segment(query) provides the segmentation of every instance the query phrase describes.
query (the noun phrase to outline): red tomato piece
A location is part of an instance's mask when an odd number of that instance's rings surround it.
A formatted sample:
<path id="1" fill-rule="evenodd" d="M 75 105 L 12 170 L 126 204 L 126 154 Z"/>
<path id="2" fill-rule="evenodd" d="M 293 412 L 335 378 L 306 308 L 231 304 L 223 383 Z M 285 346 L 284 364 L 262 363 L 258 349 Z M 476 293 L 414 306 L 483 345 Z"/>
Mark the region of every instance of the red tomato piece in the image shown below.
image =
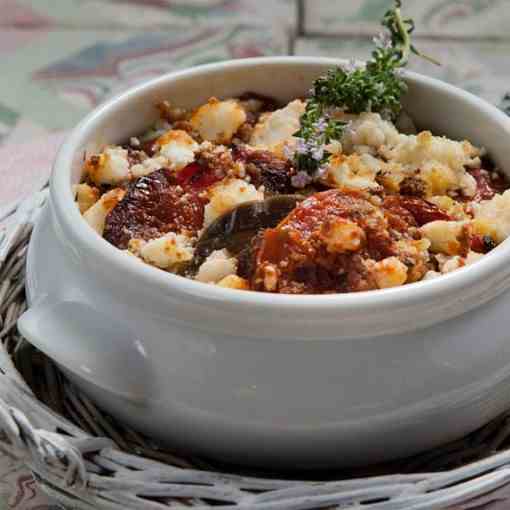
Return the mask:
<path id="1" fill-rule="evenodd" d="M 178 184 L 185 188 L 190 188 L 194 191 L 199 191 L 204 189 L 221 180 L 221 177 L 218 177 L 213 170 L 196 162 L 194 162 L 189 164 L 177 173 L 176 178 Z"/>

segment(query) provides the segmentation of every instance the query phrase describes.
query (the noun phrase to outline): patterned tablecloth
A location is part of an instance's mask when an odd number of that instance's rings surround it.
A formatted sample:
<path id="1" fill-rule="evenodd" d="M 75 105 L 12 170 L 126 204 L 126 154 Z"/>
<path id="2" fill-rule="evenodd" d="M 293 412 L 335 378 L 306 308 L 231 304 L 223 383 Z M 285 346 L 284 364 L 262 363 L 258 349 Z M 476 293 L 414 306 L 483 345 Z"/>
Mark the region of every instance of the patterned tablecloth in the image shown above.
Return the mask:
<path id="1" fill-rule="evenodd" d="M 316 55 L 363 58 L 369 54 L 371 37 L 378 32 L 378 21 L 393 0 L 61 0 L 0 0 L 0 63 L 2 71 L 0 82 L 0 219 L 16 199 L 39 188 L 48 174 L 52 157 L 63 134 L 47 134 L 70 128 L 88 111 L 109 96 L 148 78 L 176 69 L 224 59 L 281 54 Z M 404 0 L 404 9 L 416 22 L 419 48 L 442 62 L 441 68 L 416 59 L 410 67 L 459 85 L 499 105 L 510 85 L 510 1 L 504 0 Z M 55 507 L 38 492 L 30 475 L 14 460 L 4 457 L 0 461 L 0 509 L 47 510 Z"/>

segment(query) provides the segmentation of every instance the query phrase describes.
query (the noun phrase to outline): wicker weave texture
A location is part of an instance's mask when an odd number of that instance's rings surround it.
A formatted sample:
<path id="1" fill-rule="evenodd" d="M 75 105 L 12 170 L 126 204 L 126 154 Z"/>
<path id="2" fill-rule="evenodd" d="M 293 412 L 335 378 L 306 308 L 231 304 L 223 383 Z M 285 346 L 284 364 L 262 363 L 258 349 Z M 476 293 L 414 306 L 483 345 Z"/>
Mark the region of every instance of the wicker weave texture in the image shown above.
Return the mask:
<path id="1" fill-rule="evenodd" d="M 496 490 L 510 483 L 510 451 L 505 450 L 510 434 L 510 423 L 506 414 L 466 438 L 408 461 L 381 466 L 375 471 L 387 474 L 329 481 L 303 481 L 236 475 L 216 470 L 201 460 L 179 458 L 109 417 L 67 381 L 49 359 L 34 349 L 16 331 L 16 319 L 26 308 L 24 292 L 25 259 L 31 231 L 45 197 L 44 192 L 25 202 L 11 219 L 0 243 L 0 449 L 5 453 L 23 460 L 32 471 L 44 491 L 70 508 L 115 510 L 181 508 L 247 510 L 302 510 L 324 508 L 405 509 L 480 508 L 482 495 L 488 503 Z"/>

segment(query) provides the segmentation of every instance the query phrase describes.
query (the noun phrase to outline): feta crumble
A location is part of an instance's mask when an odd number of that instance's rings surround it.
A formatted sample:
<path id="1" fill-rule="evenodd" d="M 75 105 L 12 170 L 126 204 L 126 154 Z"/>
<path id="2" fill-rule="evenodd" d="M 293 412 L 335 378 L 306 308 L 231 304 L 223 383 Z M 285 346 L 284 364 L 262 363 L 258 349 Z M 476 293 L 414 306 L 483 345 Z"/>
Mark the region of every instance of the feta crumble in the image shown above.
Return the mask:
<path id="1" fill-rule="evenodd" d="M 250 145 L 266 148 L 270 150 L 287 141 L 292 140 L 294 133 L 300 128 L 300 118 L 305 109 L 305 104 L 300 100 L 294 100 L 283 108 L 270 113 L 263 117 L 255 127 L 249 141 Z"/>
<path id="2" fill-rule="evenodd" d="M 199 148 L 199 144 L 187 133 L 182 130 L 170 130 L 157 139 L 155 144 L 159 149 L 159 156 L 166 159 L 170 168 L 178 171 L 195 160 L 195 154 Z"/>
<path id="3" fill-rule="evenodd" d="M 159 238 L 147 241 L 141 245 L 139 249 L 140 257 L 148 263 L 163 269 L 170 269 L 178 264 L 189 261 L 193 256 L 193 250 L 189 238 L 183 235 L 170 232 Z"/>
<path id="4" fill-rule="evenodd" d="M 206 205 L 204 215 L 204 226 L 208 226 L 211 222 L 223 214 L 229 211 L 235 207 L 245 202 L 260 200 L 264 200 L 264 193 L 258 190 L 252 184 L 248 184 L 243 179 L 227 179 L 221 182 L 212 188 L 209 193 L 210 199 L 209 203 Z"/>
<path id="5" fill-rule="evenodd" d="M 231 257 L 227 251 L 226 249 L 213 251 L 205 261 L 201 265 L 195 278 L 198 281 L 206 283 L 216 283 L 222 281 L 228 277 L 235 275 L 237 268 L 237 262 L 235 258 Z"/>
<path id="6" fill-rule="evenodd" d="M 128 159 L 128 151 L 122 147 L 110 146 L 105 148 L 101 154 L 90 157 L 87 161 L 85 168 L 91 181 L 97 184 L 103 184 L 116 185 L 129 178 L 130 174 L 129 169 L 130 165 Z"/>
<path id="7" fill-rule="evenodd" d="M 215 98 L 211 98 L 208 102 L 197 109 L 191 117 L 190 123 L 194 130 L 196 130 L 202 139 L 216 143 L 228 144 L 237 130 L 246 120 L 246 113 L 237 100 L 232 100 L 220 101 Z"/>

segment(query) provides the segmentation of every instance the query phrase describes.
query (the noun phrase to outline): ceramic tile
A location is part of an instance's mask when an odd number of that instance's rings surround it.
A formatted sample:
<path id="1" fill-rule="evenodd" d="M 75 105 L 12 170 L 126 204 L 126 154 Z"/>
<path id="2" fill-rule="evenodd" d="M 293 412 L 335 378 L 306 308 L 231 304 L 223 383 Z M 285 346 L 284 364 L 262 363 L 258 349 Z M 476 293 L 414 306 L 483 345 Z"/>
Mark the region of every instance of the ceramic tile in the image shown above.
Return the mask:
<path id="1" fill-rule="evenodd" d="M 405 0 L 403 10 L 406 15 L 413 18 L 416 24 L 416 34 L 451 36 L 467 38 L 498 37 L 509 37 L 508 28 L 510 21 L 510 2 L 503 0 Z M 303 0 L 305 7 L 305 28 L 306 32 L 343 34 L 364 33 L 376 33 L 379 29 L 379 21 L 387 9 L 393 4 L 393 0 L 351 0 L 347 1 L 327 0 Z"/>
<path id="2" fill-rule="evenodd" d="M 0 103 L 0 144 L 12 131 L 17 123 L 19 116 L 15 111 L 5 106 Z"/>
<path id="3" fill-rule="evenodd" d="M 0 0 L 0 6 L 2 14 L 0 18 L 0 25 L 5 26 L 10 26 L 17 25 L 26 29 L 41 27 L 50 24 L 50 17 L 43 11 L 35 9 L 27 3 L 24 3 L 17 0 Z"/>
<path id="4" fill-rule="evenodd" d="M 439 78 L 457 85 L 494 103 L 499 104 L 504 94 L 510 90 L 510 43 L 482 42 L 451 42 L 445 43 L 434 41 L 420 41 L 419 49 L 425 53 L 434 57 L 442 63 L 440 67 L 413 56 L 409 66 L 412 70 Z M 372 47 L 371 39 L 363 38 L 342 39 L 338 38 L 301 38 L 296 41 L 295 52 L 300 55 L 366 59 L 370 54 Z"/>
<path id="5" fill-rule="evenodd" d="M 227 24 L 246 24 L 260 26 L 277 25 L 285 28 L 294 26 L 295 16 L 295 0 L 289 0 L 171 0 L 66 0 L 58 2 L 54 0 L 0 0 L 0 5 L 4 2 L 16 7 L 16 11 L 11 7 L 12 14 L 6 19 L 5 23 L 27 23 L 27 18 L 34 25 L 36 16 L 41 16 L 41 23 L 47 23 L 48 18 L 53 25 L 84 28 L 113 28 L 126 27 L 135 29 L 142 27 L 185 27 L 201 25 L 214 26 L 223 26 Z"/>
<path id="6" fill-rule="evenodd" d="M 29 118 L 34 122 L 53 129 L 67 128 L 73 125 L 90 109 L 109 96 L 137 83 L 172 70 L 225 59 L 286 53 L 287 47 L 286 37 L 279 31 L 269 28 L 239 26 L 233 25 L 226 28 L 213 27 L 189 29 L 185 31 L 169 31 L 85 30 L 69 32 L 64 30 L 40 30 L 31 32 L 38 44 L 18 44 L 19 30 L 4 30 L 1 40 L 12 49 L 4 53 L 0 45 L 0 64 L 6 70 L 0 84 L 0 100 L 4 106 L 15 113 Z"/>

